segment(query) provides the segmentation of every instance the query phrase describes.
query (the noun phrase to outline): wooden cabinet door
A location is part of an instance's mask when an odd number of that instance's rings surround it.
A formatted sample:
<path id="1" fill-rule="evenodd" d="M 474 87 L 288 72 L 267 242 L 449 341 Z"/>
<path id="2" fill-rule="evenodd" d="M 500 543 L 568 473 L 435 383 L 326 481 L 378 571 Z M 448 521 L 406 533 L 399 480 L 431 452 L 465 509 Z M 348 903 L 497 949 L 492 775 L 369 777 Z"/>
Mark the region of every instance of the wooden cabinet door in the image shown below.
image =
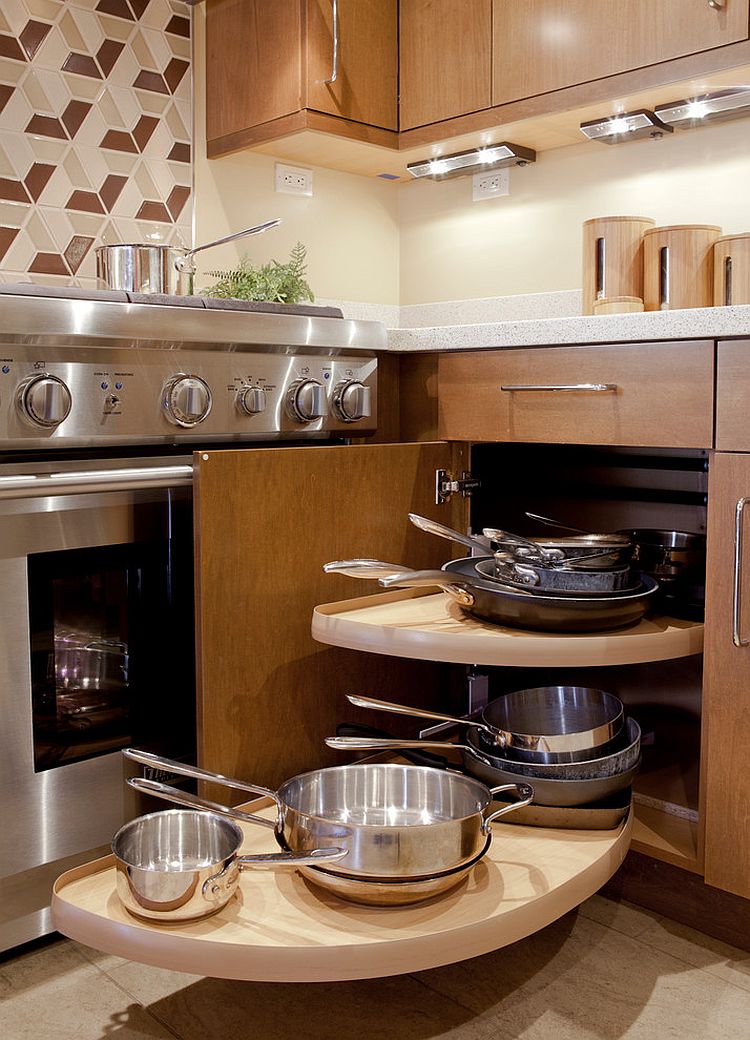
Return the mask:
<path id="1" fill-rule="evenodd" d="M 420 568 L 438 566 L 450 557 L 450 544 L 419 531 L 408 522 L 407 513 L 412 511 L 451 523 L 453 505 L 435 506 L 435 469 L 450 468 L 451 448 L 444 443 L 253 449 L 196 453 L 195 493 L 199 754 L 203 766 L 272 785 L 295 773 L 337 760 L 322 742 L 341 720 L 372 721 L 345 702 L 345 693 L 358 692 L 425 704 L 438 700 L 446 675 L 444 666 L 337 649 L 313 642 L 310 632 L 313 606 L 379 591 L 377 584 L 321 572 L 324 561 L 365 556 Z"/>
<path id="2" fill-rule="evenodd" d="M 400 0 L 400 129 L 405 130 L 488 108 L 491 102 L 491 0 Z"/>
<path id="3" fill-rule="evenodd" d="M 741 518 L 740 533 L 743 552 L 739 583 L 735 579 L 735 524 L 738 504 L 750 495 L 750 455 L 717 453 L 710 462 L 706 602 L 702 720 L 702 814 L 705 819 L 705 879 L 708 884 L 748 898 L 750 889 L 750 645 L 743 645 L 750 640 L 750 503 Z M 735 629 L 742 646 L 734 644 Z"/>
<path id="4" fill-rule="evenodd" d="M 300 0 L 209 0 L 206 15 L 206 131 L 208 142 L 298 111 L 302 106 L 302 22 Z"/>
<path id="5" fill-rule="evenodd" d="M 707 448 L 713 444 L 713 343 L 708 341 L 513 349 L 440 354 L 438 368 L 439 436 L 452 440 Z"/>
<path id="6" fill-rule="evenodd" d="M 728 0 L 721 10 L 710 6 L 705 0 L 568 0 L 493 0 L 493 73 L 492 104 L 497 105 L 579 84 L 748 39 L 748 0 Z"/>
<path id="7" fill-rule="evenodd" d="M 324 82 L 332 77 L 334 40 L 332 0 L 307 0 L 307 107 L 319 111 L 369 125 L 396 130 L 398 125 L 398 0 L 338 0 L 338 73 L 335 83 Z"/>

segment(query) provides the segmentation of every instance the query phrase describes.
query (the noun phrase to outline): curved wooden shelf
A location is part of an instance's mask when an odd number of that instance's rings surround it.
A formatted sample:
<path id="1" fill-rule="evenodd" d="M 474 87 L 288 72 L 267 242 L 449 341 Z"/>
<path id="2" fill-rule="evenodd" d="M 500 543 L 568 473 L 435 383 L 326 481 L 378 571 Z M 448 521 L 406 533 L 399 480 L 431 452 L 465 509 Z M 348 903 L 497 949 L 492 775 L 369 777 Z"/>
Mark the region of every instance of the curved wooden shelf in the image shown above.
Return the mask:
<path id="1" fill-rule="evenodd" d="M 56 881 L 52 903 L 53 925 L 65 935 L 100 950 L 154 966 L 203 975 L 251 981 L 334 981 L 381 977 L 432 968 L 490 952 L 539 930 L 582 902 L 601 887 L 619 867 L 630 845 L 632 814 L 614 831 L 575 831 L 496 825 L 490 852 L 456 890 L 413 907 L 381 909 L 352 905 L 311 886 L 296 873 L 253 871 L 242 874 L 238 892 L 218 914 L 200 921 L 175 925 L 154 925 L 134 919 L 121 905 L 115 891 L 115 870 L 111 856 L 68 871 Z M 243 851 L 274 851 L 273 837 L 265 829 L 248 827 Z"/>
<path id="2" fill-rule="evenodd" d="M 380 654 L 434 661 L 492 666 L 541 667 L 576 667 L 635 664 L 678 658 L 703 652 L 703 623 L 658 616 L 649 617 L 630 627 L 595 633 L 568 633 L 536 632 L 499 626 L 470 617 L 444 593 L 426 593 L 422 590 L 403 590 L 321 605 L 313 613 L 312 636 L 321 643 Z"/>

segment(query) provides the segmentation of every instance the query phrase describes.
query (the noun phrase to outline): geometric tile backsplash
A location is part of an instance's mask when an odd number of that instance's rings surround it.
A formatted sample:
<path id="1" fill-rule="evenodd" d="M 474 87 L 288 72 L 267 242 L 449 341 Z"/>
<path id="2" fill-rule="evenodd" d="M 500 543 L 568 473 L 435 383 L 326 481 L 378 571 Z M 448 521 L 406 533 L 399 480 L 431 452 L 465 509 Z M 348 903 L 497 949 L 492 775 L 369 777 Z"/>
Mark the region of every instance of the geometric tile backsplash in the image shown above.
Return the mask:
<path id="1" fill-rule="evenodd" d="M 180 0 L 0 0 L 0 280 L 95 286 L 95 246 L 105 243 L 158 241 L 191 246 L 192 129 L 190 7 Z"/>

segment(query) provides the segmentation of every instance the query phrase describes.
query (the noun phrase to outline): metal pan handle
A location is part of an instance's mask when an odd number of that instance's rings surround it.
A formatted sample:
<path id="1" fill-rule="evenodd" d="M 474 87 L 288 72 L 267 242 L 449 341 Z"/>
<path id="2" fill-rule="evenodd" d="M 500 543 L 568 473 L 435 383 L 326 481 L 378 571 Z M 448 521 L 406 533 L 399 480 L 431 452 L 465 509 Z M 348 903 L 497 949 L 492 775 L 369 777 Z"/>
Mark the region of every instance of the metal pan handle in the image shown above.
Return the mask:
<path id="1" fill-rule="evenodd" d="M 204 809 L 231 818 L 273 829 L 279 831 L 278 822 L 254 815 L 235 808 L 231 808 L 196 795 L 190 794 L 165 784 L 139 777 L 127 778 L 127 784 L 133 789 L 150 794 L 154 797 L 190 808 L 197 809 Z"/>
<path id="2" fill-rule="evenodd" d="M 254 784 L 160 756 L 153 753 L 133 748 L 122 749 L 122 755 L 128 759 L 144 765 L 168 771 L 189 778 L 203 780 L 246 792 L 269 797 L 275 802 L 280 816 L 283 812 L 284 807 L 276 791 L 261 785 Z"/>
<path id="3" fill-rule="evenodd" d="M 238 857 L 236 861 L 241 869 L 258 867 L 263 868 L 273 867 L 292 868 L 303 866 L 311 866 L 340 860 L 349 854 L 347 850 L 339 847 L 312 849 L 306 853 L 288 852 L 257 854 Z"/>
<path id="4" fill-rule="evenodd" d="M 485 817 L 482 826 L 482 833 L 487 835 L 490 831 L 492 823 L 504 815 L 515 810 L 531 804 L 534 797 L 534 791 L 531 785 L 524 783 L 518 783 L 514 784 L 506 784 L 490 788 L 492 795 L 508 790 L 513 790 L 519 795 L 520 801 L 507 805 Z"/>
<path id="5" fill-rule="evenodd" d="M 489 547 L 478 539 L 471 537 L 430 519 L 410 512 L 407 516 L 413 525 L 425 532 L 455 542 L 478 552 L 482 555 L 489 555 L 490 551 Z"/>
<path id="6" fill-rule="evenodd" d="M 379 579 L 379 584 L 385 588 L 397 587 L 410 588 L 435 586 L 439 588 L 462 606 L 470 607 L 474 605 L 475 599 L 469 589 L 473 583 L 467 581 L 466 586 L 451 578 L 445 571 L 433 570 L 409 571 L 392 574 Z"/>
<path id="7" fill-rule="evenodd" d="M 323 565 L 323 573 L 338 573 L 357 578 L 377 580 L 395 574 L 407 572 L 404 565 L 388 563 L 374 559 L 362 558 L 330 562 Z"/>
<path id="8" fill-rule="evenodd" d="M 355 751 L 435 748 L 447 750 L 457 749 L 471 751 L 467 745 L 457 744 L 449 742 L 434 741 L 417 739 L 351 737 L 325 737 L 326 745 L 336 750 L 347 751 Z"/>

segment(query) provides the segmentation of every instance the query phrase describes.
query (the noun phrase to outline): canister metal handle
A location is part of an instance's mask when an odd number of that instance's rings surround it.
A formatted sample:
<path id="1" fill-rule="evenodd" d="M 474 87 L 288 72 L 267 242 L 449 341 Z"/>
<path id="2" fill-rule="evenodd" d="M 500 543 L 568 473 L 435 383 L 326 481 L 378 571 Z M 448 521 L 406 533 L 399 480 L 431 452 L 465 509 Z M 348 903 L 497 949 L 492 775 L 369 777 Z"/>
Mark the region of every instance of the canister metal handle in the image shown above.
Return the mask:
<path id="1" fill-rule="evenodd" d="M 733 264 L 731 256 L 726 256 L 724 263 L 724 305 L 729 306 L 732 304 L 733 290 Z"/>
<path id="2" fill-rule="evenodd" d="M 606 242 L 603 236 L 596 239 L 595 272 L 595 298 L 599 300 L 606 297 L 605 284 L 606 256 Z"/>
<path id="3" fill-rule="evenodd" d="M 670 308 L 670 254 L 668 246 L 663 246 L 659 251 L 659 308 L 663 310 Z"/>
<path id="4" fill-rule="evenodd" d="M 737 501 L 735 513 L 734 558 L 733 595 L 733 642 L 736 647 L 744 647 L 750 645 L 750 639 L 742 639 L 741 630 L 743 543 L 743 515 L 745 507 L 750 500 L 750 497 L 742 497 Z"/>
<path id="5" fill-rule="evenodd" d="M 505 384 L 500 386 L 500 391 L 511 392 L 615 392 L 619 389 L 617 384 L 605 383 L 582 383 L 580 384 Z"/>

